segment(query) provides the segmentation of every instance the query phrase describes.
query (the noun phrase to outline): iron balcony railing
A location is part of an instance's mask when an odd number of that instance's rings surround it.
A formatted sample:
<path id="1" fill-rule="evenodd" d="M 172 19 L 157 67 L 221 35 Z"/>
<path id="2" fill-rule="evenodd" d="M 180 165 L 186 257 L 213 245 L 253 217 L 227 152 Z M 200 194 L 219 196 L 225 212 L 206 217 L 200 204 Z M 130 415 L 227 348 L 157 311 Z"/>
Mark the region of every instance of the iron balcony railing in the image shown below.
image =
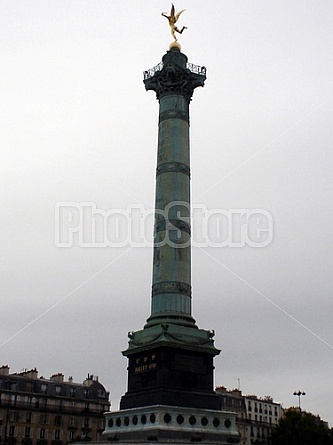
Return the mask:
<path id="1" fill-rule="evenodd" d="M 192 73 L 205 76 L 206 74 L 206 67 L 192 64 L 193 63 L 187 63 L 186 68 Z M 163 62 L 160 62 L 159 64 L 152 68 L 146 71 L 144 71 L 144 80 L 146 80 L 154 76 L 157 72 L 162 71 L 163 67 Z"/>

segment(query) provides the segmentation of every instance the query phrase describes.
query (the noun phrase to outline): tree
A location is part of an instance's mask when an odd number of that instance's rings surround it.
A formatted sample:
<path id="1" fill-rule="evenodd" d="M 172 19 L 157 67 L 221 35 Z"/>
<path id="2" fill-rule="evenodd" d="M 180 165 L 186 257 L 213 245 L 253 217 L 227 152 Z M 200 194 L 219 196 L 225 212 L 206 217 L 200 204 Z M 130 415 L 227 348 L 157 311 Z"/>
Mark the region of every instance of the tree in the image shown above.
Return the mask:
<path id="1" fill-rule="evenodd" d="M 333 445 L 333 433 L 321 419 L 310 413 L 304 412 L 291 408 L 286 411 L 284 416 L 280 420 L 278 425 L 272 434 L 272 445 Z"/>

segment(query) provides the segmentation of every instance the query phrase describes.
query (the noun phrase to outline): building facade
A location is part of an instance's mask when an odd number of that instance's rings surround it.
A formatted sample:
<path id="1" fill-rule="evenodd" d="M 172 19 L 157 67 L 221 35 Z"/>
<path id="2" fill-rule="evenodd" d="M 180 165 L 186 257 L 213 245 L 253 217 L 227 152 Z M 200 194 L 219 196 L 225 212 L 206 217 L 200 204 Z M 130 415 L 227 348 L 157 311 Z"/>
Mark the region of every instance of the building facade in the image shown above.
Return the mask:
<path id="1" fill-rule="evenodd" d="M 222 409 L 225 411 L 232 411 L 237 412 L 236 424 L 240 435 L 240 443 L 243 445 L 259 444 L 264 445 L 271 443 L 271 437 L 273 429 L 277 426 L 280 418 L 283 414 L 281 404 L 274 402 L 270 396 L 266 396 L 262 398 L 255 395 L 243 395 L 240 389 L 228 390 L 222 386 L 215 389 L 220 396 L 222 401 Z"/>
<path id="2" fill-rule="evenodd" d="M 0 445 L 62 445 L 77 441 L 98 441 L 105 427 L 103 414 L 110 409 L 109 394 L 96 376 L 90 375 L 81 384 L 75 383 L 71 377 L 65 382 L 63 373 L 55 374 L 49 379 L 38 377 L 38 371 L 34 369 L 18 373 L 10 374 L 9 366 L 1 366 L 0 371 Z"/>

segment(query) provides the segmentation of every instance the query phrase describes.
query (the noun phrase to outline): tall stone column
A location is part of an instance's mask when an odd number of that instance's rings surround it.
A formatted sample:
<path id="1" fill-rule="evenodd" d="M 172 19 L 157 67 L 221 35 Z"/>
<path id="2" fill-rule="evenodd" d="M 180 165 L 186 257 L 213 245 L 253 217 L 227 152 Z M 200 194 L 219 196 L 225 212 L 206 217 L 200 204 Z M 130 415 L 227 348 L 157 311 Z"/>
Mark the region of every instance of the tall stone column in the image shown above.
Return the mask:
<path id="1" fill-rule="evenodd" d="M 192 317 L 191 308 L 190 160 L 189 137 L 189 104 L 195 87 L 204 85 L 206 70 L 187 63 L 187 57 L 180 52 L 180 47 L 174 43 L 158 66 L 144 73 L 144 82 L 146 89 L 155 91 L 159 104 L 158 150 L 156 176 L 156 204 L 152 296 L 151 313 L 143 329 L 129 333 L 128 347 L 123 353 L 128 359 L 128 377 L 127 390 L 120 402 L 120 410 L 106 414 L 106 428 L 103 434 L 108 441 L 116 441 L 120 444 L 126 444 L 158 442 L 162 444 L 171 443 L 182 445 L 200 441 L 203 445 L 238 443 L 238 435 L 236 427 L 236 413 L 221 412 L 221 400 L 214 390 L 214 357 L 221 352 L 214 345 L 214 331 L 199 329 Z"/>
<path id="2" fill-rule="evenodd" d="M 155 90 L 159 103 L 159 125 L 157 167 L 156 171 L 155 234 L 151 315 L 148 321 L 148 326 L 164 321 L 189 325 L 196 323 L 191 315 L 191 271 L 190 218 L 190 158 L 189 135 L 189 103 L 195 86 L 203 86 L 206 77 L 204 69 L 196 67 L 197 73 L 190 70 L 187 66 L 187 58 L 176 46 L 163 57 L 163 70 L 151 73 L 146 73 L 145 84 L 147 90 Z"/>
<path id="3" fill-rule="evenodd" d="M 191 314 L 190 176 L 189 121 L 189 104 L 195 87 L 204 85 L 206 69 L 186 63 L 188 58 L 181 53 L 178 46 L 174 46 L 163 57 L 160 65 L 144 73 L 144 81 L 146 89 L 155 91 L 159 104 L 159 117 L 158 150 L 156 176 L 156 205 L 152 297 L 151 313 L 143 330 L 129 333 L 130 339 L 128 349 L 122 353 L 129 358 L 128 375 L 128 391 L 121 399 L 121 409 L 158 404 L 214 409 L 218 409 L 220 401 L 213 388 L 213 357 L 221 352 L 214 347 L 213 332 L 198 328 Z"/>

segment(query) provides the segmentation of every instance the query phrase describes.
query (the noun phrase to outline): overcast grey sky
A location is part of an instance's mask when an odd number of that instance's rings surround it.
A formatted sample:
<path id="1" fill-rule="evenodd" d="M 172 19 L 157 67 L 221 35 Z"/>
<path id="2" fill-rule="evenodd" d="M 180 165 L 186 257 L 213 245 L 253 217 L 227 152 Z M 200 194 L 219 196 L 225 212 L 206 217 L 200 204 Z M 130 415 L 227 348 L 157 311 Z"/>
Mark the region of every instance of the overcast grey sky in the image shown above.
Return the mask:
<path id="1" fill-rule="evenodd" d="M 127 331 L 141 329 L 150 311 L 152 252 L 150 248 L 83 248 L 77 245 L 64 249 L 55 246 L 55 207 L 58 202 L 94 202 L 99 209 L 126 209 L 128 205 L 141 203 L 148 209 L 153 208 L 158 108 L 154 93 L 144 91 L 141 72 L 159 63 L 171 41 L 167 22 L 160 12 L 170 10 L 170 2 L 147 0 L 0 0 L 0 48 L 1 258 L 0 364 L 8 364 L 13 372 L 35 367 L 46 377 L 59 371 L 81 382 L 88 373 L 96 374 L 111 393 L 112 409 L 117 409 L 120 396 L 126 392 L 126 360 L 119 352 L 127 347 Z M 333 424 L 332 393 L 333 338 L 332 325 L 332 229 L 333 5 L 332 1 L 182 0 L 175 9 L 187 8 L 178 23 L 189 27 L 179 39 L 191 63 L 207 66 L 206 87 L 195 91 L 191 106 L 192 201 L 212 209 L 264 209 L 274 217 L 274 239 L 266 248 L 193 248 L 193 314 L 200 328 L 216 330 L 216 346 L 223 350 L 216 360 L 216 384 L 234 388 L 239 382 L 244 394 L 270 395 L 286 407 L 298 402 L 292 393 L 299 389 L 306 392 L 301 407 L 319 415 Z"/>

